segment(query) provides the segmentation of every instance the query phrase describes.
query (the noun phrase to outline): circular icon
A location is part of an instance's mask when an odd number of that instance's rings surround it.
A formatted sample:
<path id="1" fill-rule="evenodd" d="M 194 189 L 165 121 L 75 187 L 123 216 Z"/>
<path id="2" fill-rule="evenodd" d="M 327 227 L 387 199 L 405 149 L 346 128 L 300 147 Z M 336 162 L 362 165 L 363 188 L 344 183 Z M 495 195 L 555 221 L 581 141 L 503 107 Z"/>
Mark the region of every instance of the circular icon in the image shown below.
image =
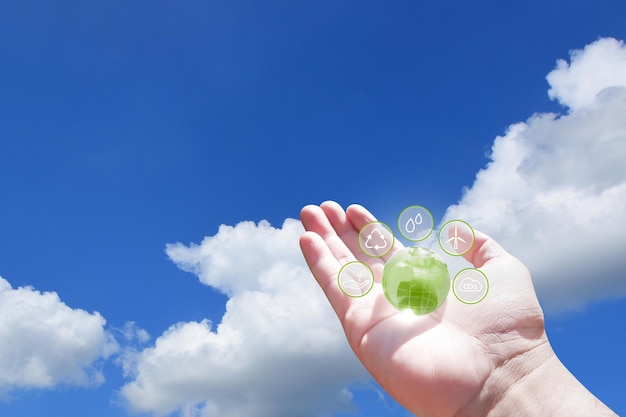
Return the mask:
<path id="1" fill-rule="evenodd" d="M 447 266 L 438 254 L 428 248 L 418 247 L 409 247 L 397 251 L 388 261 L 383 270 L 382 286 L 385 296 L 392 305 L 400 310 L 410 309 L 416 314 L 421 315 L 429 313 L 435 310 L 443 304 L 450 290 L 450 277 Z"/>
<path id="2" fill-rule="evenodd" d="M 483 300 L 487 295 L 489 288 L 489 283 L 484 273 L 478 269 L 472 268 L 462 269 L 455 277 L 452 286 L 454 294 L 458 300 L 466 304 L 476 304 Z"/>
<path id="3" fill-rule="evenodd" d="M 460 256 L 465 254 L 470 251 L 474 243 L 475 237 L 474 230 L 467 222 L 460 220 L 451 220 L 444 224 L 439 233 L 439 243 L 444 252 L 452 256 Z"/>
<path id="4" fill-rule="evenodd" d="M 359 244 L 362 251 L 367 255 L 371 257 L 381 257 L 390 252 L 394 244 L 394 236 L 390 227 L 384 223 L 380 222 L 372 222 L 365 225 L 359 232 Z"/>
<path id="5" fill-rule="evenodd" d="M 406 208 L 401 212 L 398 218 L 398 228 L 402 236 L 408 240 L 416 242 L 426 239 L 432 232 L 434 224 L 434 220 L 432 214 L 424 207 L 418 205 L 414 205 Z"/>
<path id="6" fill-rule="evenodd" d="M 370 266 L 358 261 L 354 261 L 346 264 L 342 267 L 338 275 L 338 284 L 343 293 L 351 297 L 361 297 L 370 292 L 374 284 L 374 276 Z"/>

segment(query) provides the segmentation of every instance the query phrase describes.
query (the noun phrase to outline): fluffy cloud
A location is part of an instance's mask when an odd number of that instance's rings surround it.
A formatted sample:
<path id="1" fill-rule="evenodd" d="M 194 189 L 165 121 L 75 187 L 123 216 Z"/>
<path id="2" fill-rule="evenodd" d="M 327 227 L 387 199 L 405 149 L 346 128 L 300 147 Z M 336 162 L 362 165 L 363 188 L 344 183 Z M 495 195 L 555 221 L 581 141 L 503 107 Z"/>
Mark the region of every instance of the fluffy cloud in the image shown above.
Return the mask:
<path id="1" fill-rule="evenodd" d="M 6 394 L 15 388 L 50 388 L 60 383 L 80 386 L 98 384 L 103 381 L 103 376 L 96 365 L 100 359 L 105 359 L 117 350 L 117 343 L 104 329 L 105 320 L 97 313 L 91 314 L 83 310 L 70 308 L 60 300 L 56 293 L 48 292 L 42 293 L 28 287 L 13 289 L 9 282 L 0 277 L 0 394 Z"/>
<path id="2" fill-rule="evenodd" d="M 157 338 L 153 346 L 123 355 L 124 371 L 132 379 L 120 392 L 134 411 L 164 414 L 178 410 L 185 417 L 253 417 L 311 416 L 348 407 L 351 401 L 350 383 L 368 376 L 348 348 L 336 318 L 304 264 L 297 243 L 302 227 L 296 220 L 287 219 L 281 229 L 262 223 L 245 222 L 233 227 L 222 225 L 215 236 L 205 238 L 201 244 L 186 246 L 179 243 L 167 246 L 167 254 L 182 269 L 196 274 L 202 282 L 229 296 L 224 317 L 216 327 L 209 321 L 178 323 Z M 509 250 L 526 262 L 532 271 L 541 300 L 550 307 L 571 306 L 611 294 L 626 293 L 626 281 L 621 277 L 626 264 L 622 251 L 626 244 L 626 163 L 626 49 L 622 43 L 612 39 L 602 39 L 571 55 L 571 64 L 558 60 L 557 68 L 548 75 L 549 94 L 570 109 L 566 115 L 536 114 L 525 122 L 512 125 L 505 135 L 495 139 L 489 165 L 478 173 L 473 186 L 465 191 L 460 203 L 449 208 L 445 219 L 461 218 L 495 237 Z"/>
<path id="3" fill-rule="evenodd" d="M 263 284 L 259 278 L 260 273 L 268 270 L 278 261 L 300 266 L 303 264 L 302 256 L 297 248 L 297 238 L 301 232 L 299 223 L 288 221 L 283 230 L 273 228 L 266 222 L 261 222 L 258 226 L 251 222 L 242 222 L 236 227 L 221 225 L 215 237 L 208 237 L 199 245 L 192 245 L 188 247 L 181 244 L 167 244 L 167 254 L 183 270 L 196 274 L 203 283 L 219 290 L 230 297 L 245 291 L 259 290 Z"/>
<path id="4" fill-rule="evenodd" d="M 566 115 L 536 114 L 525 122 L 512 125 L 504 136 L 498 137 L 493 144 L 490 163 L 477 174 L 474 184 L 466 190 L 460 202 L 447 210 L 446 218 L 466 218 L 473 226 L 490 234 L 531 268 L 541 301 L 550 308 L 579 306 L 593 299 L 626 293 L 624 249 L 626 245 L 626 87 L 626 45 L 614 39 L 601 39 L 571 54 L 571 64 L 559 59 L 556 67 L 547 77 L 550 87 L 549 94 L 570 109 Z"/>
<path id="5" fill-rule="evenodd" d="M 288 218 L 280 230 L 265 223 L 244 222 L 234 227 L 222 226 L 214 237 L 206 237 L 200 245 L 167 245 L 167 254 L 183 269 L 197 274 L 201 281 L 229 295 L 225 314 L 216 329 L 209 321 L 178 323 L 158 338 L 153 346 L 138 352 L 131 362 L 133 379 L 120 391 L 133 409 L 161 414 L 179 410 L 185 417 L 250 417 L 313 416 L 350 407 L 351 395 L 346 388 L 351 382 L 366 378 L 367 374 L 350 350 L 335 315 L 305 265 L 297 242 L 303 228 L 298 221 Z"/>
<path id="6" fill-rule="evenodd" d="M 582 50 L 571 51 L 571 64 L 561 59 L 557 61 L 557 68 L 548 75 L 547 79 L 552 88 L 548 91 L 550 98 L 556 99 L 563 105 L 574 111 L 593 103 L 597 93 L 608 87 L 626 85 L 626 72 L 624 68 L 626 61 L 626 49 L 623 42 L 612 38 L 603 38 L 592 44 L 588 45 Z"/>

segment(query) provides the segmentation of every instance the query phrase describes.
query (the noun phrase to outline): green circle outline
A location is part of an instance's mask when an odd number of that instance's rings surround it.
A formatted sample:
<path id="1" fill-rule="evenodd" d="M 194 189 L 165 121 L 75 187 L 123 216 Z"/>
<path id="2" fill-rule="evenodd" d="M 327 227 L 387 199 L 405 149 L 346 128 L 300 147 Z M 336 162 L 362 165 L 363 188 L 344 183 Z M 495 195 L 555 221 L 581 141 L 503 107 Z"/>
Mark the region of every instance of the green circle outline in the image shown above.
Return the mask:
<path id="1" fill-rule="evenodd" d="M 462 256 L 468 253 L 473 247 L 475 243 L 475 233 L 473 227 L 467 222 L 463 220 L 454 219 L 446 222 L 439 230 L 438 237 L 438 241 L 439 245 L 443 251 L 447 254 L 451 256 Z M 461 253 L 452 253 L 447 251 L 441 241 L 441 233 L 445 228 L 449 224 L 453 222 L 459 222 L 463 223 L 468 226 L 472 234 L 472 243 L 467 250 Z"/>
<path id="2" fill-rule="evenodd" d="M 411 205 L 404 208 L 400 213 L 398 217 L 397 224 L 400 235 L 411 242 L 419 242 L 424 240 L 428 238 L 432 233 L 434 229 L 434 217 L 430 211 L 426 207 L 419 205 Z M 426 236 L 420 239 L 415 240 L 408 237 L 402 232 L 402 228 L 400 224 L 400 219 L 403 213 L 407 210 L 413 207 L 418 207 L 423 209 L 427 212 L 431 219 L 431 226 L 430 230 Z"/>
<path id="3" fill-rule="evenodd" d="M 350 261 L 342 266 L 339 271 L 337 275 L 337 284 L 340 290 L 347 296 L 353 298 L 360 298 L 370 293 L 374 286 L 375 280 L 373 271 L 370 266 L 363 262 L 359 261 Z M 340 281 L 340 277 L 343 270 L 348 266 L 355 263 L 363 265 L 368 269 L 371 275 L 371 284 L 367 291 L 360 295 L 352 295 L 347 293 L 343 288 Z"/>
<path id="4" fill-rule="evenodd" d="M 377 221 L 373 221 L 364 225 L 359 231 L 358 236 L 358 240 L 359 246 L 362 252 L 367 256 L 374 258 L 381 258 L 388 254 L 393 248 L 395 244 L 395 235 L 393 231 L 390 226 L 383 222 Z M 368 226 L 375 223 L 383 226 L 390 232 L 392 237 L 392 241 L 390 246 L 388 250 L 384 253 L 380 255 L 372 255 L 367 252 L 363 247 L 361 243 L 361 235 L 364 229 Z"/>
<path id="5" fill-rule="evenodd" d="M 454 294 L 456 299 L 467 305 L 474 305 L 479 303 L 484 300 L 489 292 L 490 286 L 489 280 L 484 272 L 477 268 L 464 268 L 456 274 L 453 280 L 451 285 L 453 294 Z M 454 284 L 459 276 L 465 271 L 469 270 L 474 270 L 480 273 L 485 279 L 487 285 L 487 289 L 483 297 L 478 300 L 474 302 L 467 302 L 463 300 L 457 295 Z"/>

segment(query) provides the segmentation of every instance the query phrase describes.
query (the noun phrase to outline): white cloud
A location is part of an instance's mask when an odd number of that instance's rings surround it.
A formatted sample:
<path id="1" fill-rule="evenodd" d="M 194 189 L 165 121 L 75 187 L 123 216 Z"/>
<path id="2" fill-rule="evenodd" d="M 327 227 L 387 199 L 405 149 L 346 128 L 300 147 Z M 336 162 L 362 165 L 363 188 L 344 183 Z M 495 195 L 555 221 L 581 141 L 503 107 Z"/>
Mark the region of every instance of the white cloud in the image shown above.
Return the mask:
<path id="1" fill-rule="evenodd" d="M 603 38 L 587 46 L 582 50 L 571 51 L 571 63 L 561 59 L 557 61 L 557 68 L 548 74 L 547 79 L 551 86 L 549 96 L 574 111 L 593 103 L 597 93 L 608 87 L 626 85 L 626 49 L 623 42 L 612 38 Z"/>
<path id="2" fill-rule="evenodd" d="M 298 228 L 300 224 L 286 223 L 289 229 L 285 230 L 276 229 L 270 226 L 268 222 L 262 221 L 258 226 L 253 222 L 241 222 L 235 227 L 224 225 L 220 226 L 217 234 L 212 237 L 206 237 L 200 245 L 193 244 L 188 247 L 181 244 L 167 244 L 167 252 L 171 259 L 183 270 L 196 274 L 204 284 L 211 286 L 230 296 L 245 291 L 258 290 L 263 283 L 259 280 L 259 273 L 267 270 L 279 261 L 302 265 L 302 256 L 293 246 L 294 228 Z"/>
<path id="3" fill-rule="evenodd" d="M 121 367 L 124 377 L 131 377 L 135 375 L 137 362 L 139 357 L 138 350 L 144 347 L 144 346 L 151 338 L 149 334 L 146 330 L 141 328 L 133 321 L 129 321 L 120 329 L 114 329 L 124 341 L 114 361 L 117 365 Z"/>
<path id="4" fill-rule="evenodd" d="M 524 261 L 531 270 L 541 301 L 550 308 L 579 306 L 592 299 L 626 294 L 626 259 L 623 252 L 626 247 L 626 95 L 626 45 L 613 39 L 601 39 L 579 51 L 572 52 L 570 66 L 564 61 L 558 61 L 557 68 L 549 74 L 550 95 L 569 107 L 568 115 L 536 114 L 525 122 L 512 125 L 504 136 L 496 138 L 492 147 L 491 162 L 477 174 L 474 184 L 466 190 L 460 202 L 447 210 L 446 218 L 460 218 L 493 236 L 506 248 Z"/>
<path id="5" fill-rule="evenodd" d="M 103 381 L 103 377 L 97 365 L 100 359 L 105 359 L 117 351 L 117 343 L 103 328 L 105 321 L 97 312 L 92 314 L 80 309 L 72 309 L 62 302 L 56 293 L 50 292 L 41 293 L 29 287 L 12 288 L 9 282 L 0 277 L 0 393 L 6 394 L 16 388 L 51 388 L 58 384 L 67 384 L 80 386 L 98 384 Z"/>
<path id="6" fill-rule="evenodd" d="M 215 236 L 205 238 L 200 245 L 167 245 L 167 254 L 182 269 L 196 274 L 200 281 L 228 295 L 225 315 L 216 327 L 208 321 L 177 323 L 156 339 L 154 345 L 123 357 L 126 374 L 133 379 L 120 390 L 132 410 L 162 414 L 178 411 L 184 417 L 253 417 L 312 416 L 350 406 L 351 395 L 346 386 L 368 376 L 349 349 L 335 316 L 303 262 L 297 242 L 302 230 L 299 222 L 288 218 L 279 230 L 266 223 L 243 222 L 234 227 L 222 226 Z M 559 60 L 557 68 L 548 75 L 551 96 L 570 108 L 568 115 L 536 114 L 525 122 L 512 125 L 504 136 L 495 139 L 489 165 L 478 173 L 473 186 L 466 190 L 459 204 L 449 208 L 445 219 L 460 218 L 495 237 L 509 250 L 526 262 L 532 271 L 541 300 L 550 307 L 571 307 L 599 297 L 626 293 L 626 282 L 622 277 L 626 262 L 622 252 L 626 244 L 626 117 L 626 48 L 616 40 L 602 39 L 573 54 L 571 65 Z"/>
<path id="7" fill-rule="evenodd" d="M 181 268 L 196 273 L 201 281 L 230 295 L 225 314 L 216 329 L 209 321 L 178 323 L 158 338 L 153 346 L 138 353 L 134 363 L 134 379 L 124 386 L 121 393 L 134 410 L 164 414 L 177 410 L 185 417 L 263 417 L 312 416 L 348 408 L 352 397 L 346 387 L 351 383 L 368 376 L 349 348 L 335 315 L 307 268 L 299 251 L 298 240 L 303 228 L 297 220 L 287 219 L 281 229 L 274 228 L 266 222 L 258 223 L 244 222 L 234 227 L 222 226 L 215 236 L 205 238 L 202 244 L 188 247 L 181 244 L 167 245 L 167 253 Z"/>
<path id="8" fill-rule="evenodd" d="M 134 321 L 130 321 L 125 323 L 124 327 L 120 330 L 124 339 L 128 343 L 137 342 L 141 344 L 148 342 L 150 340 L 150 336 L 148 332 L 144 329 L 140 328 Z"/>

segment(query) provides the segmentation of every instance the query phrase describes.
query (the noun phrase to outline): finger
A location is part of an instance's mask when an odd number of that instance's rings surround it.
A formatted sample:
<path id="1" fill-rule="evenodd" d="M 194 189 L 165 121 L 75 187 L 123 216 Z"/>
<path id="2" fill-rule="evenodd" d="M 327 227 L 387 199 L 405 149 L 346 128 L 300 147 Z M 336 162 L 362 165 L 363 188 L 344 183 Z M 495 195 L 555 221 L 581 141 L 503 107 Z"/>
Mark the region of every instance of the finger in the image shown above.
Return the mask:
<path id="1" fill-rule="evenodd" d="M 367 296 L 356 298 L 349 297 L 342 292 L 337 282 L 337 276 L 341 266 L 322 238 L 314 232 L 307 231 L 300 238 L 300 245 L 308 266 L 332 306 L 343 327 L 350 345 L 355 349 L 359 346 L 364 334 L 376 324 L 399 312 L 386 302 L 380 286 L 375 286 Z"/>
<path id="2" fill-rule="evenodd" d="M 530 273 L 524 264 L 500 246 L 494 239 L 483 233 L 475 230 L 475 241 L 473 246 L 464 257 L 477 268 L 483 272 L 489 281 L 488 299 L 484 300 L 488 310 L 493 307 L 500 312 L 501 320 L 493 321 L 486 321 L 481 324 L 482 331 L 490 333 L 501 332 L 504 325 L 515 323 L 532 328 L 543 329 L 543 313 L 539 304 Z M 526 320 L 525 324 L 520 324 L 522 319 Z"/>
<path id="3" fill-rule="evenodd" d="M 312 231 L 322 238 L 330 252 L 341 265 L 356 260 L 355 256 L 338 235 L 335 229 L 329 220 L 325 212 L 319 207 L 314 205 L 310 205 L 304 207 L 301 211 L 300 216 L 302 223 L 307 231 Z M 343 211 L 340 207 L 339 210 Z"/>
<path id="4" fill-rule="evenodd" d="M 300 238 L 300 246 L 308 266 L 318 283 L 326 295 L 331 305 L 342 322 L 353 299 L 343 294 L 337 283 L 337 278 L 341 265 L 320 235 L 311 231 L 306 231 Z"/>
<path id="5" fill-rule="evenodd" d="M 353 224 L 349 219 L 346 213 L 340 205 L 332 201 L 327 201 L 320 205 L 330 223 L 339 237 L 347 248 L 357 260 L 369 264 L 373 269 L 379 282 L 380 274 L 378 273 L 379 265 L 383 263 L 379 258 L 374 258 L 366 254 L 361 248 L 359 244 L 359 230 L 355 228 Z"/>
<path id="6" fill-rule="evenodd" d="M 487 235 L 474 229 L 474 243 L 472 247 L 464 256 L 475 268 L 479 268 L 492 261 L 507 255 L 508 254 L 497 242 Z"/>
<path id="7" fill-rule="evenodd" d="M 357 232 L 369 223 L 376 222 L 378 221 L 375 216 L 362 206 L 357 204 L 353 204 L 347 208 L 346 213 L 348 218 Z M 397 240 L 394 235 L 393 240 L 393 246 L 391 250 L 383 256 L 379 258 L 385 264 L 393 254 L 403 247 L 402 243 Z M 360 252 L 360 248 L 358 245 L 358 235 L 356 245 Z"/>
<path id="8" fill-rule="evenodd" d="M 324 201 L 320 206 L 320 207 L 327 217 L 327 218 L 337 234 L 337 235 L 341 236 L 355 231 L 353 226 L 348 219 L 346 213 L 343 209 L 337 202 L 333 201 Z"/>

